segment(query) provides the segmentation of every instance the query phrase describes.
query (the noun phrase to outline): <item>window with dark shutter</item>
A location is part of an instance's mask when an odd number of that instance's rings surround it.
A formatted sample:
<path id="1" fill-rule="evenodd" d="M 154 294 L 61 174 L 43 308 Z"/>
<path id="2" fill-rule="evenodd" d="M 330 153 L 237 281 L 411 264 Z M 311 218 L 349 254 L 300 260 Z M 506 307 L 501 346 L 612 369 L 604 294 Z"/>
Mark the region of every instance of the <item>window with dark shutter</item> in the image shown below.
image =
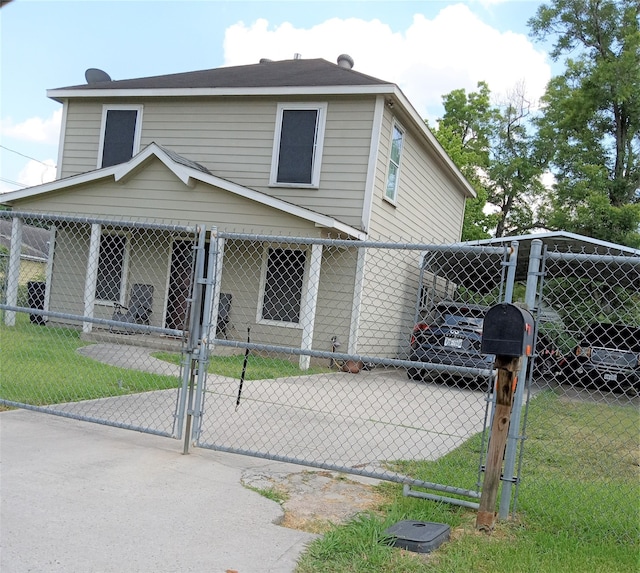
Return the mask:
<path id="1" fill-rule="evenodd" d="M 277 181 L 281 183 L 293 183 L 312 184 L 312 179 L 315 143 L 316 139 L 317 110 L 283 110 Z"/>
<path id="2" fill-rule="evenodd" d="M 139 120 L 139 110 L 135 109 L 107 109 L 104 124 L 102 146 L 102 154 L 100 167 L 107 167 L 125 162 L 132 158 L 136 150 L 136 137 L 137 123 Z"/>
<path id="3" fill-rule="evenodd" d="M 270 184 L 276 186 L 318 187 L 319 183 L 322 152 L 327 104 L 321 103 L 307 104 L 279 104 L 276 126 Z"/>

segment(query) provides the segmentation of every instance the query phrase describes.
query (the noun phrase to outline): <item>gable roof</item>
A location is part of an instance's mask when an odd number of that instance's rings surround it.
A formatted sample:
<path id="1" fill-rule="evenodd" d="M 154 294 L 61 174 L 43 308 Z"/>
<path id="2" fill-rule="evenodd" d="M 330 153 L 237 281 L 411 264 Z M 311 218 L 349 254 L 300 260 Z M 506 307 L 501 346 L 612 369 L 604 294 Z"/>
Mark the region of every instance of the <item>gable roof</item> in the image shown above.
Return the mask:
<path id="1" fill-rule="evenodd" d="M 226 88 L 307 87 L 332 86 L 392 86 L 393 84 L 356 71 L 333 64 L 323 59 L 301 59 L 277 61 L 263 61 L 257 64 L 234 66 L 132 79 L 99 82 L 68 87 L 59 89 L 81 91 L 96 89 L 105 90 L 136 89 Z"/>
<path id="2" fill-rule="evenodd" d="M 50 230 L 26 224 L 22 228 L 22 237 L 21 254 L 33 259 L 44 260 L 48 257 L 50 234 Z M 12 223 L 11 219 L 0 218 L 0 244 L 10 250 L 12 231 Z"/>
<path id="3" fill-rule="evenodd" d="M 47 96 L 62 103 L 70 99 L 86 98 L 193 97 L 300 96 L 357 95 L 383 96 L 388 105 L 403 110 L 405 124 L 412 125 L 415 133 L 457 185 L 458 189 L 467 197 L 476 197 L 476 192 L 452 161 L 425 122 L 397 85 L 318 58 L 275 61 L 263 61 L 257 64 L 224 67 L 206 70 L 131 79 L 99 82 L 47 90 Z"/>
<path id="4" fill-rule="evenodd" d="M 12 204 L 12 202 L 52 192 L 59 191 L 109 178 L 123 182 L 132 177 L 150 161 L 154 158 L 159 160 L 177 177 L 186 185 L 192 187 L 197 181 L 210 185 L 310 222 L 318 226 L 361 240 L 366 238 L 366 233 L 340 222 L 333 218 L 240 185 L 214 175 L 201 165 L 185 158 L 155 143 L 151 143 L 127 162 L 58 180 L 45 184 L 0 194 L 0 203 Z"/>

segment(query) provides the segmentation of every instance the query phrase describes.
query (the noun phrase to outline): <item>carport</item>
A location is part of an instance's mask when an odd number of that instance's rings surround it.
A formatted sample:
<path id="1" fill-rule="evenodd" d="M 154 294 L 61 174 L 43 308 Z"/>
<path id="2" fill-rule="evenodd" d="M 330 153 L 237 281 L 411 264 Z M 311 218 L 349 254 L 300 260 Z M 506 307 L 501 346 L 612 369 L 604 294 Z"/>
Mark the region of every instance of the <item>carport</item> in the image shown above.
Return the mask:
<path id="1" fill-rule="evenodd" d="M 427 251 L 423 259 L 423 268 L 439 277 L 484 294 L 500 287 L 500 298 L 507 302 L 513 302 L 514 283 L 527 283 L 523 302 L 534 315 L 536 322 L 536 337 L 543 322 L 559 318 L 557 310 L 547 305 L 545 299 L 545 278 L 576 280 L 580 282 L 591 282 L 637 293 L 640 286 L 640 250 L 564 231 L 558 231 L 488 239 L 461 243 L 461 250 Z M 520 482 L 516 470 L 516 454 L 519 442 L 523 440 L 524 428 L 520 429 L 521 416 L 526 394 L 526 405 L 530 395 L 532 368 L 528 369 L 527 358 L 524 357 L 519 379 L 527 380 L 527 384 L 518 384 L 514 398 L 512 417 L 504 463 L 502 496 L 500 503 L 500 517 L 504 519 L 508 516 L 512 493 L 512 484 Z M 477 257 L 478 263 L 471 267 L 464 247 L 474 248 L 510 247 L 506 279 L 503 286 L 504 275 L 495 272 L 486 253 L 480 251 Z"/>

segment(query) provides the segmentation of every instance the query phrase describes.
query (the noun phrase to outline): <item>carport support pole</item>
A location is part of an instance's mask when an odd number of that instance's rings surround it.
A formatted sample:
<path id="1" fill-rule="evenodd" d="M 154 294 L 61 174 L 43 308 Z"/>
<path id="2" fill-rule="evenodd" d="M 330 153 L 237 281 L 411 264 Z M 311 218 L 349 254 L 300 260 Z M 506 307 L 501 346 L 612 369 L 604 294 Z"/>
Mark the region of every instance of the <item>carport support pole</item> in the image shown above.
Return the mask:
<path id="1" fill-rule="evenodd" d="M 518 443 L 520 438 L 520 425 L 522 408 L 527 377 L 528 358 L 524 356 L 519 377 L 522 383 L 518 384 L 515 391 L 512 415 L 505 455 L 503 477 L 503 484 L 499 508 L 499 518 L 503 520 L 507 519 L 510 510 Z M 536 297 L 539 281 L 539 274 L 542 256 L 542 240 L 534 239 L 531 244 L 525 295 L 525 304 L 532 312 L 536 305 Z"/>
<path id="2" fill-rule="evenodd" d="M 501 476 L 502 465 L 508 431 L 511 421 L 512 403 L 516 384 L 522 361 L 521 357 L 504 356 L 498 355 L 495 361 L 497 376 L 495 393 L 496 405 L 490 435 L 484 479 L 476 523 L 476 528 L 485 531 L 493 531 L 496 515 L 495 508 Z"/>

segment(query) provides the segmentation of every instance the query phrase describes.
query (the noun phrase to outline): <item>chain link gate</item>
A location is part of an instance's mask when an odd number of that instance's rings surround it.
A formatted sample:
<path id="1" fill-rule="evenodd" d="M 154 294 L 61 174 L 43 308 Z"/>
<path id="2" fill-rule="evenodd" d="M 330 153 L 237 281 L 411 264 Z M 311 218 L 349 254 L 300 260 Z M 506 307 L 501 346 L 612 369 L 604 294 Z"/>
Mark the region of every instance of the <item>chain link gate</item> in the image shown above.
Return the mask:
<path id="1" fill-rule="evenodd" d="M 495 304 L 504 300 L 510 248 L 400 244 L 219 233 L 211 232 L 208 267 L 202 282 L 206 285 L 199 364 L 190 404 L 191 440 L 196 446 L 405 483 L 409 495 L 449 500 L 462 506 L 477 507 L 493 378 L 492 367 L 469 367 L 453 364 L 426 364 L 411 359 L 411 341 L 416 322 L 425 320 L 435 300 L 466 306 Z M 472 437 L 477 443 L 474 457 L 455 461 L 450 484 L 439 484 L 412 475 L 411 460 L 438 460 Z M 431 380 L 415 381 L 406 372 L 413 367 L 431 368 Z M 412 486 L 434 490 L 438 495 L 414 491 Z"/>
<path id="2" fill-rule="evenodd" d="M 0 406 L 30 409 L 81 420 L 179 438 L 183 431 L 187 388 L 191 374 L 190 340 L 187 322 L 197 288 L 194 271 L 199 260 L 203 260 L 205 229 L 201 227 L 159 224 L 154 222 L 76 217 L 40 213 L 0 212 L 0 218 L 11 225 L 11 244 L 0 260 L 2 359 L 0 363 Z M 39 244 L 41 256 L 28 259 L 21 255 L 28 245 Z M 33 273 L 33 258 L 39 259 L 40 269 Z"/>
<path id="3" fill-rule="evenodd" d="M 546 512 L 552 514 L 564 504 L 571 508 L 567 518 L 578 536 L 583 523 L 598 523 L 600 534 L 615 543 L 637 542 L 640 522 L 640 508 L 637 503 L 638 457 L 640 424 L 640 252 L 610 244 L 590 245 L 573 250 L 558 246 L 541 248 L 541 241 L 535 241 L 541 262 L 539 269 L 530 267 L 528 293 L 534 284 L 539 360 L 549 360 L 553 367 L 543 369 L 543 376 L 534 382 L 540 393 L 527 397 L 522 430 L 525 447 L 519 450 L 518 473 L 523 472 L 526 477 L 522 482 L 516 481 L 513 509 L 523 513 Z M 563 487 L 551 490 L 545 480 L 551 470 L 562 477 Z M 542 445 L 553 434 L 565 436 L 563 440 L 555 440 L 542 451 Z M 588 459 L 588 463 L 570 463 L 573 458 Z M 530 370 L 528 388 L 532 388 L 532 374 Z M 547 473 L 537 472 L 541 464 Z"/>

